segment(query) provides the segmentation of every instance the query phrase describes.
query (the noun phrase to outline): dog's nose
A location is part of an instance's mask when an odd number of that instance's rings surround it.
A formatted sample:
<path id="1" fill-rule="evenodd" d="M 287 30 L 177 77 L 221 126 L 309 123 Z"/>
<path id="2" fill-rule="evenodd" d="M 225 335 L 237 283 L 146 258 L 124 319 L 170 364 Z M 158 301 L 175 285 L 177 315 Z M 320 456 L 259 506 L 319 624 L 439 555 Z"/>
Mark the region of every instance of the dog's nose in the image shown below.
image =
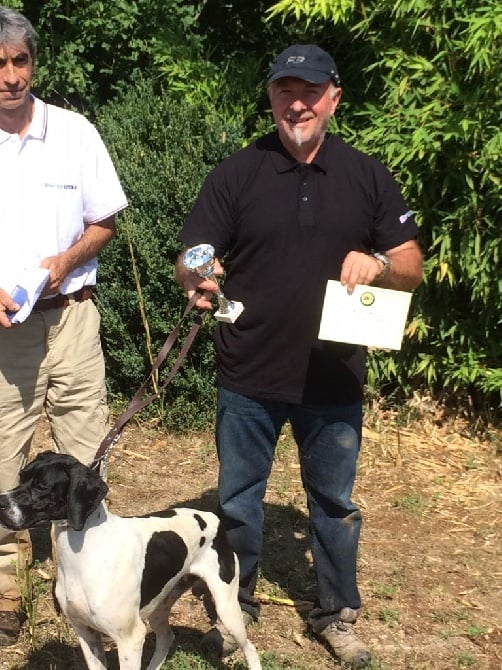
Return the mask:
<path id="1" fill-rule="evenodd" d="M 9 500 L 8 495 L 4 494 L 0 494 L 0 510 L 6 510 L 10 508 L 11 506 Z"/>

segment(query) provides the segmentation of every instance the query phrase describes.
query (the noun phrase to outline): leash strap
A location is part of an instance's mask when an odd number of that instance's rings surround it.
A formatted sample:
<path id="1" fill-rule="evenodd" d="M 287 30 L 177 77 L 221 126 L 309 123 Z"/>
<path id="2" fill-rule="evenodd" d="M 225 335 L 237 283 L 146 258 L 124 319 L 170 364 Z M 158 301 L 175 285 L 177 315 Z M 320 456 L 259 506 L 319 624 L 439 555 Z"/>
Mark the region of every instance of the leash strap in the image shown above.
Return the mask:
<path id="1" fill-rule="evenodd" d="M 197 290 L 187 303 L 182 317 L 166 339 L 153 364 L 150 372 L 136 392 L 126 409 L 116 420 L 114 425 L 102 441 L 94 458 L 89 467 L 94 470 L 100 467 L 105 471 L 108 458 L 111 450 L 120 438 L 123 429 L 132 416 L 155 400 L 171 381 L 179 369 L 187 354 L 204 319 L 206 312 L 200 309 L 181 348 L 177 358 L 164 383 L 158 388 L 157 392 L 146 397 L 144 395 L 152 377 L 161 366 L 169 352 L 178 338 L 183 322 L 195 305 L 201 294 Z"/>

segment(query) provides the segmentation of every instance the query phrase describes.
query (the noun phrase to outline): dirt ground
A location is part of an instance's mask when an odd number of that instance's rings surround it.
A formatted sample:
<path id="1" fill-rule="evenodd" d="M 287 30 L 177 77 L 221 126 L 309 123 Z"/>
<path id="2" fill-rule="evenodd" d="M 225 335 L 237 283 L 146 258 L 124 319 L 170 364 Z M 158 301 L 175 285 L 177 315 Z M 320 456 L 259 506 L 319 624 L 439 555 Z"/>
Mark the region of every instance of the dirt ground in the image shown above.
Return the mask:
<path id="1" fill-rule="evenodd" d="M 454 670 L 460 668 L 499 670 L 502 666 L 502 519 L 502 436 L 494 430 L 476 434 L 466 423 L 445 421 L 431 409 L 410 427 L 399 427 L 400 416 L 368 412 L 354 500 L 362 509 L 364 521 L 359 558 L 359 582 L 365 609 L 356 627 L 375 653 L 375 670 Z M 307 536 L 307 517 L 295 447 L 287 429 L 281 437 L 265 502 L 266 526 L 265 552 L 258 589 L 263 604 L 260 622 L 251 628 L 250 635 L 261 655 L 264 667 L 302 670 L 337 667 L 326 650 L 307 633 L 305 618 L 315 587 Z M 133 515 L 178 505 L 214 510 L 217 465 L 211 433 L 179 438 L 159 431 L 152 425 L 131 423 L 114 449 L 109 462 L 110 506 L 115 513 Z M 68 624 L 56 615 L 52 604 L 51 585 L 53 571 L 46 531 L 35 531 L 34 538 L 36 564 L 32 576 L 37 611 L 24 630 L 18 645 L 0 650 L 1 670 L 83 670 L 85 666 Z M 187 593 L 175 606 L 171 620 L 176 637 L 175 650 L 194 654 L 209 623 L 199 600 Z M 50 447 L 49 431 L 43 422 L 37 435 L 35 451 Z M 199 663 L 181 666 L 170 659 L 165 668 L 200 668 Z M 236 659 L 216 668 L 244 667 L 237 653 Z M 114 649 L 110 649 L 110 667 L 117 668 Z"/>

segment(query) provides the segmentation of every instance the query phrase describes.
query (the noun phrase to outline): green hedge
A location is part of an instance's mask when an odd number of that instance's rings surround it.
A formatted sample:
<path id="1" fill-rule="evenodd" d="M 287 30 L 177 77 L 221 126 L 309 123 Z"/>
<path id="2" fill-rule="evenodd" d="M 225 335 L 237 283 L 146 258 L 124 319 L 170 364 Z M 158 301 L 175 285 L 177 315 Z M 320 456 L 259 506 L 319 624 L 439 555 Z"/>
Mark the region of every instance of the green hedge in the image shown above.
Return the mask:
<path id="1" fill-rule="evenodd" d="M 368 382 L 373 391 L 403 398 L 415 389 L 499 417 L 502 394 L 502 297 L 500 223 L 500 160 L 502 149 L 500 78 L 502 74 L 500 48 L 502 5 L 496 0 L 443 0 L 369 0 L 363 5 L 352 0 L 259 0 L 255 3 L 208 3 L 201 0 L 122 0 L 115 2 L 68 0 L 5 0 L 8 5 L 23 9 L 41 33 L 36 85 L 39 94 L 87 110 L 98 109 L 98 123 L 113 153 L 132 206 L 120 219 L 120 234 L 102 257 L 100 297 L 111 394 L 128 399 L 148 369 L 150 360 L 181 313 L 184 300 L 172 279 L 172 264 L 178 250 L 176 235 L 208 169 L 271 124 L 262 82 L 272 55 L 291 42 L 317 42 L 334 54 L 342 76 L 344 95 L 334 123 L 343 138 L 385 162 L 401 183 L 420 224 L 420 239 L 426 259 L 425 282 L 414 294 L 411 319 L 401 352 L 376 352 L 369 357 Z M 161 414 L 171 426 L 201 426 L 206 422 L 214 388 L 214 363 L 210 340 L 213 322 L 208 320 L 184 369 L 166 395 Z M 169 91 L 155 91 L 153 85 L 134 81 L 138 73 L 169 85 Z M 100 110 L 99 103 L 126 89 L 128 93 Z"/>
<path id="2" fill-rule="evenodd" d="M 186 300 L 173 278 L 173 264 L 181 248 L 177 235 L 208 171 L 218 162 L 242 145 L 242 129 L 237 122 L 222 121 L 215 113 L 208 115 L 206 109 L 183 103 L 168 91 L 154 92 L 152 83 L 139 81 L 128 93 L 100 110 L 97 121 L 101 133 L 110 150 L 130 203 L 129 208 L 118 217 L 119 233 L 101 256 L 97 293 L 102 319 L 102 333 L 111 398 L 127 400 L 132 396 L 150 369 L 151 362 L 182 314 Z M 159 404 L 153 404 L 168 428 L 175 430 L 203 428 L 211 421 L 214 404 L 214 359 L 212 341 L 214 319 L 210 316 L 205 321 L 180 374 L 176 375 Z M 163 380 L 180 348 L 176 346 L 162 370 Z"/>

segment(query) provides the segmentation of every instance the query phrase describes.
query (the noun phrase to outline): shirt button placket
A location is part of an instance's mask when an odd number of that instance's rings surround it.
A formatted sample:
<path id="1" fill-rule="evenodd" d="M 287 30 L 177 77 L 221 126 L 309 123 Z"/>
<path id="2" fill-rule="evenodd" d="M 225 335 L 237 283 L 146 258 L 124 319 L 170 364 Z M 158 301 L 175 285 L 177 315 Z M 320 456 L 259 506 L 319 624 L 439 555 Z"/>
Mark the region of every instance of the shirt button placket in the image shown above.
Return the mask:
<path id="1" fill-rule="evenodd" d="M 314 218 L 312 208 L 312 204 L 309 191 L 310 180 L 307 178 L 306 168 L 302 165 L 300 175 L 300 188 L 299 211 L 299 222 L 302 227 L 314 225 Z"/>

